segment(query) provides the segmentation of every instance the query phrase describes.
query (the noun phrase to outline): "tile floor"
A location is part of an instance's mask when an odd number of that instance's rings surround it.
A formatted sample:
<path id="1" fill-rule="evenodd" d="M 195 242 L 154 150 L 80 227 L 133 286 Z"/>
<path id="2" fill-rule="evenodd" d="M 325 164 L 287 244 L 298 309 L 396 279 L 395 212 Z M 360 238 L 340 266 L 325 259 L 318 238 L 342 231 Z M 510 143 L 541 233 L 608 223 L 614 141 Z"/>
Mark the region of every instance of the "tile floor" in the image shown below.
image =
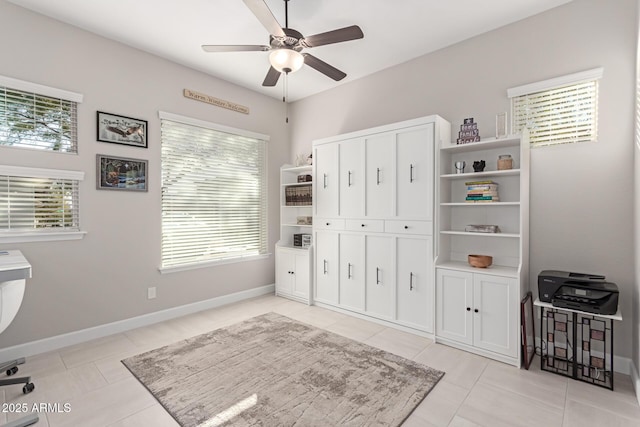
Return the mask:
<path id="1" fill-rule="evenodd" d="M 38 427 L 52 426 L 115 427 L 178 426 L 170 416 L 119 361 L 124 358 L 271 311 L 308 323 L 445 371 L 446 375 L 403 425 L 409 427 L 533 426 L 537 427 L 640 426 L 640 408 L 628 376 L 620 375 L 615 378 L 616 391 L 611 391 L 540 371 L 537 357 L 529 372 L 432 342 L 428 339 L 332 311 L 302 304 L 273 296 L 264 296 L 118 334 L 29 358 L 19 373 L 32 376 L 37 388 L 29 395 L 22 395 L 21 386 L 0 387 L 0 403 L 23 404 L 57 403 L 41 413 Z M 18 414 L 6 411 L 6 404 L 0 414 L 0 424 L 18 418 Z"/>

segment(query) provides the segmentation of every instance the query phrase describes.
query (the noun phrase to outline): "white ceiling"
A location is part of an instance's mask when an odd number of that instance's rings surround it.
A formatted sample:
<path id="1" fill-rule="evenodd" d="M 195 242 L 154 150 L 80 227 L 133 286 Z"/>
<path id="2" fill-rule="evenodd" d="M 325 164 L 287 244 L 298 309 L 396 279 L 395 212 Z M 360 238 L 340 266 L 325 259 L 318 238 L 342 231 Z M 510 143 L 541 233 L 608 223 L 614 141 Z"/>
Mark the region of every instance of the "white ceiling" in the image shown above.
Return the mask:
<path id="1" fill-rule="evenodd" d="M 338 83 L 307 66 L 288 77 L 288 100 L 294 101 L 362 77 L 571 1 L 563 0 L 290 0 L 289 5 L 289 26 L 308 36 L 352 25 L 359 25 L 365 35 L 362 39 L 305 50 L 346 73 L 347 77 Z M 269 34 L 241 0 L 7 0 L 15 4 L 220 78 L 276 98 L 281 98 L 283 93 L 283 78 L 272 89 L 261 86 L 269 67 L 268 52 L 205 53 L 201 48 L 201 44 L 269 44 Z M 278 21 L 284 27 L 284 0 L 264 0 Z"/>

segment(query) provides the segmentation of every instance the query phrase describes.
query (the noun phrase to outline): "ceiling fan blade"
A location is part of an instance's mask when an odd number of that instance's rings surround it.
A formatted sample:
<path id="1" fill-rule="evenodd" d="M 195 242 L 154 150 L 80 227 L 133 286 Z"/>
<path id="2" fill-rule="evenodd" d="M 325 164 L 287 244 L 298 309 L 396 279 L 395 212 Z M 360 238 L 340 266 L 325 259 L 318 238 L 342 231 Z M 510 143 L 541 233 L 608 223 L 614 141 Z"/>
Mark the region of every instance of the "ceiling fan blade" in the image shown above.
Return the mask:
<path id="1" fill-rule="evenodd" d="M 274 68 L 275 67 L 270 67 L 270 68 L 262 84 L 262 86 L 274 86 L 276 85 L 281 73 Z"/>
<path id="2" fill-rule="evenodd" d="M 312 55 L 307 53 L 303 53 L 304 59 L 305 64 L 306 64 L 320 72 L 335 80 L 335 81 L 339 81 L 346 77 L 346 73 L 343 72 L 332 66 Z"/>
<path id="3" fill-rule="evenodd" d="M 364 38 L 363 32 L 358 25 L 351 26 L 335 30 L 306 37 L 300 43 L 305 47 L 314 47 L 352 40 Z"/>
<path id="4" fill-rule="evenodd" d="M 251 11 L 272 36 L 283 37 L 286 36 L 282 28 L 275 18 L 266 4 L 263 0 L 243 0 L 245 4 Z"/>
<path id="5" fill-rule="evenodd" d="M 207 52 L 231 52 L 254 51 L 266 51 L 270 50 L 270 47 L 265 45 L 202 45 L 202 49 Z"/>

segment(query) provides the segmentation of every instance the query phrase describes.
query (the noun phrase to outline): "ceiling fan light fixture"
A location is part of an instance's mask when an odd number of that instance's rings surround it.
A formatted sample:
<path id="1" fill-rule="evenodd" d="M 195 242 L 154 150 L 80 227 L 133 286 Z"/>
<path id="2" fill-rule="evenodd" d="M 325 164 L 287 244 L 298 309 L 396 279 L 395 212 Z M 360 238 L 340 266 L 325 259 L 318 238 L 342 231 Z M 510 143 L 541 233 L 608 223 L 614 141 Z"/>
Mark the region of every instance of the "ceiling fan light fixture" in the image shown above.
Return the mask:
<path id="1" fill-rule="evenodd" d="M 283 48 L 279 49 L 275 49 L 270 53 L 269 58 L 270 64 L 278 71 L 288 73 L 294 72 L 300 69 L 304 63 L 304 58 L 302 54 L 295 50 L 287 48 Z"/>

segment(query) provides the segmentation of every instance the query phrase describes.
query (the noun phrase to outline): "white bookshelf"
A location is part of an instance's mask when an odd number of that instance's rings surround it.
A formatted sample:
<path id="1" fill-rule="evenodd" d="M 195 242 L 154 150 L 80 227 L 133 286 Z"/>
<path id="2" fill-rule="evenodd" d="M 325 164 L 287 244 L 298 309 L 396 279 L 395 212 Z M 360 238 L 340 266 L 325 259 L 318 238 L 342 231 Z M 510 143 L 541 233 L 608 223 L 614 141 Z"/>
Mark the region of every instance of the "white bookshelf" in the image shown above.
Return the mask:
<path id="1" fill-rule="evenodd" d="M 275 251 L 276 259 L 276 281 L 275 285 L 276 295 L 311 304 L 312 267 L 313 245 L 305 247 L 294 245 L 294 234 L 305 234 L 312 235 L 312 223 L 302 225 L 297 219 L 301 217 L 313 218 L 313 185 L 312 181 L 299 182 L 298 177 L 302 175 L 312 175 L 312 165 L 301 166 L 283 165 L 280 170 L 280 239 L 276 245 Z M 311 197 L 305 197 L 304 204 L 287 204 L 287 191 L 293 191 L 301 189 L 300 195 L 310 193 Z M 311 191 L 306 191 L 305 187 L 311 187 Z"/>
<path id="2" fill-rule="evenodd" d="M 519 302 L 528 289 L 529 143 L 527 134 L 498 139 L 492 138 L 473 143 L 454 145 L 450 144 L 442 145 L 438 151 L 436 185 L 436 341 L 518 366 L 520 362 Z M 498 184 L 499 202 L 466 202 L 467 182 L 488 181 Z M 474 268 L 468 264 L 469 254 L 489 255 L 493 257 L 493 264 L 486 268 Z M 466 232 L 467 225 L 496 225 L 501 230 L 497 233 Z M 509 154 L 513 160 L 512 169 L 498 170 L 498 156 Z M 481 160 L 486 162 L 485 170 L 478 172 L 473 171 L 473 162 Z M 465 173 L 456 173 L 455 162 L 466 162 Z"/>

